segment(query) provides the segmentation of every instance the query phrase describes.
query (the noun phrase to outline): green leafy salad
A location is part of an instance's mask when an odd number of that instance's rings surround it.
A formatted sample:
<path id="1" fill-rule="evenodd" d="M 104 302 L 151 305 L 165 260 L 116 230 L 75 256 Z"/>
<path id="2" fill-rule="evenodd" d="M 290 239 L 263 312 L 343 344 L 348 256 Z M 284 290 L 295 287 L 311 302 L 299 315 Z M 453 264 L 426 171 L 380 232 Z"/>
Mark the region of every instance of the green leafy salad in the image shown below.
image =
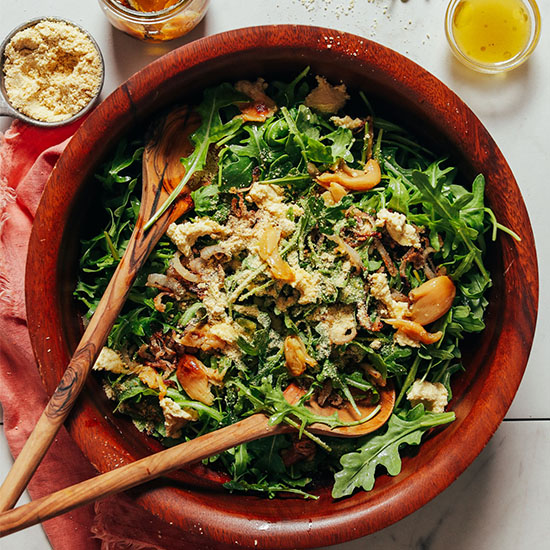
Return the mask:
<path id="1" fill-rule="evenodd" d="M 299 428 L 294 433 L 246 443 L 209 459 L 207 464 L 225 475 L 230 491 L 289 492 L 313 499 L 316 484 L 334 477 L 333 496 L 339 499 L 359 488 L 371 490 L 380 467 L 395 476 L 401 471 L 400 453 L 432 428 L 452 422 L 455 414 L 447 408 L 452 396 L 451 376 L 462 368 L 459 344 L 465 334 L 484 330 L 485 292 L 492 282 L 483 261 L 486 232 L 503 229 L 484 203 L 484 176 L 478 175 L 468 189 L 455 182 L 456 171 L 396 124 L 376 116 L 362 91 L 352 98 L 344 84 L 334 85 L 306 70 L 291 82 L 240 81 L 207 89 L 197 110 L 202 123 L 190 137 L 195 152 L 181 161 L 187 171 L 180 187 L 191 195 L 195 207 L 169 228 L 142 270 L 94 368 L 117 412 L 131 417 L 137 428 L 171 446 L 236 422 L 256 412 L 264 412 L 274 423 L 287 422 Z M 83 241 L 76 295 L 91 317 L 127 245 L 139 209 L 144 139 L 122 141 L 96 176 L 101 185 L 103 228 Z M 357 439 L 316 436 L 307 427 L 321 418 L 305 406 L 314 401 L 319 408 L 356 410 L 363 404 L 376 405 L 387 387 L 395 388 L 395 408 L 386 425 Z M 288 404 L 282 393 L 293 382 L 306 392 L 297 404 Z M 333 414 L 327 421 L 332 427 L 347 425 Z"/>

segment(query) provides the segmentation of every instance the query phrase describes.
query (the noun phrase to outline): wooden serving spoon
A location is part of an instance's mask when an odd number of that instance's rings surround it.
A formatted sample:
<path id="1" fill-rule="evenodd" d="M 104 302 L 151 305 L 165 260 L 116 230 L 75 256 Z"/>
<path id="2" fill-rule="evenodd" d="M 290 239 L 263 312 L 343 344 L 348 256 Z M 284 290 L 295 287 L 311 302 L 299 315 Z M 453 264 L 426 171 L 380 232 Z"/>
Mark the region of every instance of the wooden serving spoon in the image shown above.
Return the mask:
<path id="1" fill-rule="evenodd" d="M 147 481 L 150 481 L 178 468 L 214 455 L 241 444 L 273 435 L 291 432 L 295 429 L 283 423 L 271 425 L 267 416 L 259 413 L 231 425 L 168 449 L 161 451 L 132 463 L 56 492 L 15 509 L 0 514 L 0 536 L 4 536 L 52 518 L 75 508 L 128 489 Z M 312 424 L 306 429 L 319 435 L 345 437 L 358 437 L 374 431 L 386 423 L 392 413 L 395 401 L 395 392 L 390 385 L 380 390 L 379 410 L 373 417 L 363 423 L 345 427 L 331 428 L 321 423 Z M 346 408 L 338 409 L 310 404 L 310 408 L 318 415 L 330 416 L 335 413 L 345 422 L 367 418 L 376 410 L 375 406 L 359 406 L 360 418 L 349 404 Z M 305 392 L 293 384 L 285 391 L 285 398 L 291 403 L 295 403 Z"/>
<path id="2" fill-rule="evenodd" d="M 133 282 L 150 253 L 169 225 L 192 207 L 192 201 L 188 193 L 183 193 L 146 233 L 144 226 L 180 182 L 185 172 L 179 158 L 193 152 L 188 137 L 200 124 L 199 116 L 185 107 L 173 111 L 154 129 L 154 134 L 144 150 L 141 205 L 135 227 L 127 248 L 78 345 L 59 384 L 0 489 L 0 511 L 8 510 L 14 506 L 38 466 L 60 427 L 64 422 L 82 389 L 88 373 L 95 362 L 124 303 Z"/>

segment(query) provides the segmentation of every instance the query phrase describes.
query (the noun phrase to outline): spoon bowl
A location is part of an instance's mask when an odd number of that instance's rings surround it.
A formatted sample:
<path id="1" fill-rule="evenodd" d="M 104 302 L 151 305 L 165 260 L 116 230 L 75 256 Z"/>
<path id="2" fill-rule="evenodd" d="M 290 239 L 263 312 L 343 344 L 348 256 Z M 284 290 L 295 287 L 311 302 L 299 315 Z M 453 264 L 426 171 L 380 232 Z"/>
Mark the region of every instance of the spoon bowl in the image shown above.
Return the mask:
<path id="1" fill-rule="evenodd" d="M 359 437 L 375 431 L 386 423 L 391 415 L 395 404 L 395 391 L 389 382 L 386 386 L 379 388 L 380 399 L 378 403 L 357 403 L 359 415 L 348 401 L 341 407 L 321 406 L 313 399 L 306 404 L 307 408 L 319 416 L 331 416 L 336 414 L 341 422 L 353 425 L 332 428 L 320 422 L 311 424 L 307 429 L 311 432 L 319 435 L 343 437 L 348 438 Z M 284 392 L 285 399 L 292 404 L 297 402 L 306 392 L 295 384 L 291 384 Z"/>

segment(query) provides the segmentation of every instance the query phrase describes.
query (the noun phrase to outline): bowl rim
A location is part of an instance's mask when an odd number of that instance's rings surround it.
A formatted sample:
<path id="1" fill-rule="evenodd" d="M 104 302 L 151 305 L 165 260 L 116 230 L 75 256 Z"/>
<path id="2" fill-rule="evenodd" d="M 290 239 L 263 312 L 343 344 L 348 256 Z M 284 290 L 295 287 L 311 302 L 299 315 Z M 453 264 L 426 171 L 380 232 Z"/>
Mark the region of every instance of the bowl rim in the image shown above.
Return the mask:
<path id="1" fill-rule="evenodd" d="M 48 181 L 36 215 L 29 246 L 26 277 L 27 314 L 32 346 L 43 378 L 49 392 L 53 391 L 50 370 L 55 367 L 55 362 L 68 357 L 60 329 L 59 304 L 54 297 L 57 278 L 62 267 L 56 263 L 70 204 L 75 198 L 78 180 L 84 178 L 81 158 L 87 156 L 94 144 L 89 141 L 89 134 L 101 127 L 105 131 L 118 121 L 123 111 L 135 113 L 136 105 L 144 105 L 156 86 L 192 69 L 203 68 L 220 57 L 271 48 L 302 48 L 312 52 L 321 52 L 330 59 L 351 59 L 365 71 L 382 71 L 389 79 L 399 79 L 399 85 L 420 102 L 430 96 L 431 119 L 442 117 L 442 131 L 452 132 L 454 108 L 463 117 L 475 144 L 468 144 L 467 136 L 454 135 L 475 158 L 475 162 L 492 161 L 493 170 L 502 177 L 500 191 L 507 202 L 511 219 L 521 220 L 521 243 L 506 241 L 502 249 L 506 275 L 503 280 L 507 308 L 501 321 L 506 330 L 496 336 L 514 347 L 511 352 L 497 346 L 491 362 L 508 366 L 504 379 L 494 367 L 485 373 L 472 396 L 470 412 L 453 431 L 453 450 L 446 453 L 427 442 L 430 454 L 430 464 L 424 464 L 412 475 L 374 493 L 360 493 L 334 504 L 335 513 L 317 512 L 307 522 L 302 518 L 259 522 L 236 512 L 211 511 L 203 501 L 204 493 L 186 491 L 186 517 L 180 518 L 179 527 L 196 533 L 198 518 L 208 518 L 198 525 L 219 548 L 232 544 L 238 539 L 243 547 L 285 548 L 292 547 L 304 548 L 338 543 L 369 534 L 390 525 L 421 507 L 452 483 L 479 454 L 502 420 L 514 397 L 526 366 L 534 334 L 538 303 L 538 272 L 533 236 L 527 212 L 511 170 L 490 135 L 470 109 L 445 85 L 417 64 L 394 51 L 362 37 L 326 28 L 294 25 L 268 25 L 229 31 L 201 39 L 176 49 L 142 69 L 119 87 L 83 123 L 59 159 Z M 155 508 L 164 489 L 152 485 L 132 494 L 138 503 L 167 521 L 166 509 Z M 508 299 L 514 284 L 529 280 L 522 303 Z M 71 186 L 58 193 L 64 172 L 73 174 Z M 87 405 L 78 404 L 73 416 L 83 415 Z M 53 241 L 46 241 L 53 235 L 46 231 L 47 226 L 57 228 Z M 150 89 L 139 88 L 142 82 L 149 83 Z M 512 323 L 516 323 L 521 329 L 510 330 Z M 48 343 L 44 341 L 45 334 L 52 337 Z M 285 504 L 279 508 L 284 517 Z M 481 415 L 484 421 L 475 421 Z M 114 108 L 116 117 L 109 111 Z"/>

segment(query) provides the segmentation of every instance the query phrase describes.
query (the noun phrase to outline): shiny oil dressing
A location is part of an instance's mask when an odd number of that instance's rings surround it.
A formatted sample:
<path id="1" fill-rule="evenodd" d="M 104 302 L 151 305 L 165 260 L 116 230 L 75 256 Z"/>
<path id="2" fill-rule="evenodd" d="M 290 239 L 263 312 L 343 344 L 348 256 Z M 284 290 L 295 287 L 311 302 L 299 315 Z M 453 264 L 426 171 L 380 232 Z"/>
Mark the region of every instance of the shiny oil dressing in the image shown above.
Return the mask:
<path id="1" fill-rule="evenodd" d="M 453 19 L 453 33 L 457 45 L 464 55 L 480 63 L 498 63 L 507 61 L 515 57 L 526 47 L 530 34 L 530 23 L 527 11 L 522 0 L 464 0 L 457 6 Z"/>

